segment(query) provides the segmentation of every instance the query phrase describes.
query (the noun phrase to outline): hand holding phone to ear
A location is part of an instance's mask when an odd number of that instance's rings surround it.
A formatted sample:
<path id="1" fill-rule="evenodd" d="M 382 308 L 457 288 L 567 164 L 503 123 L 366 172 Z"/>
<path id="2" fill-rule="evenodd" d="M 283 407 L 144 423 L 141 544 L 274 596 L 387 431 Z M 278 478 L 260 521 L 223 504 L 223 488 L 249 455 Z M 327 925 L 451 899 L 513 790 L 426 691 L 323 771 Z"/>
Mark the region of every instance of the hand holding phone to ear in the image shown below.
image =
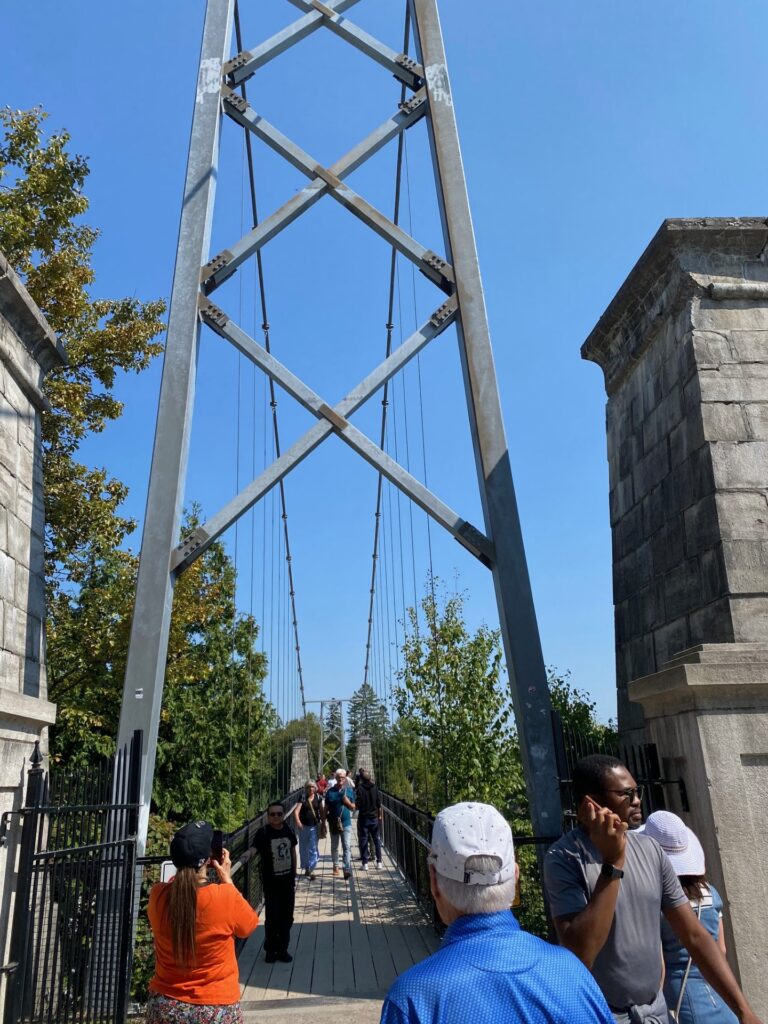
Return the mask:
<path id="1" fill-rule="evenodd" d="M 604 862 L 612 864 L 620 869 L 624 862 L 626 847 L 626 833 L 628 826 L 619 816 L 608 808 L 602 806 L 589 796 L 584 796 L 579 808 L 579 820 L 586 829 L 591 840 L 600 853 Z"/>

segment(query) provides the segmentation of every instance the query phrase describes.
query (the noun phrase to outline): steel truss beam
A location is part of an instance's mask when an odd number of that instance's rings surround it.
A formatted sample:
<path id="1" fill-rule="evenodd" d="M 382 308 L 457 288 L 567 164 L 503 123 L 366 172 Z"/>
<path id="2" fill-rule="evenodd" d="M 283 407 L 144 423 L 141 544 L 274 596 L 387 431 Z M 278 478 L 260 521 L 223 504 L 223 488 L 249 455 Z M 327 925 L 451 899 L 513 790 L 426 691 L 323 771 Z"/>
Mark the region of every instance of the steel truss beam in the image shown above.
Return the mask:
<path id="1" fill-rule="evenodd" d="M 121 744 L 139 727 L 146 737 L 138 843 L 143 850 L 150 802 L 174 581 L 218 537 L 327 438 L 334 433 L 445 528 L 472 553 L 492 569 L 535 829 L 539 835 L 559 832 L 559 796 L 549 715 L 549 699 L 508 457 L 470 215 L 435 0 L 407 0 L 418 41 L 421 63 L 389 49 L 342 16 L 358 0 L 289 0 L 305 14 L 253 51 L 244 51 L 227 62 L 234 0 L 208 0 L 162 382 L 156 435 L 119 734 Z M 250 257 L 327 194 L 410 260 L 449 297 L 426 322 L 333 408 L 207 298 Z M 195 382 L 195 365 L 201 321 L 234 346 L 315 416 L 319 421 L 211 519 L 178 544 Z M 350 416 L 428 344 L 456 323 L 486 528 L 485 534 L 464 520 L 348 421 Z M 256 70 L 323 27 L 383 66 L 415 93 L 398 111 L 329 168 L 324 167 L 256 112 L 236 91 Z M 247 234 L 207 263 L 221 112 L 283 156 L 310 179 L 309 184 Z M 343 182 L 345 178 L 380 149 L 426 115 L 444 231 L 445 258 L 425 248 Z"/>

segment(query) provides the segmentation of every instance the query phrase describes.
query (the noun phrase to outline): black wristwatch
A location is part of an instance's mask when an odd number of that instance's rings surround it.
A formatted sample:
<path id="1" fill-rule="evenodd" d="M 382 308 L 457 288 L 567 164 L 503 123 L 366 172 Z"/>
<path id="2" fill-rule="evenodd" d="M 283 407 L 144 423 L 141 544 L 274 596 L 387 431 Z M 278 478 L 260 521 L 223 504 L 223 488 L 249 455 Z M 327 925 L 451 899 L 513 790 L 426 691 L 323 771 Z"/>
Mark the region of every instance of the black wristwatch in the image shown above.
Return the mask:
<path id="1" fill-rule="evenodd" d="M 622 879 L 624 876 L 624 871 L 615 867 L 612 863 L 602 863 L 600 875 L 611 880 L 616 879 Z"/>

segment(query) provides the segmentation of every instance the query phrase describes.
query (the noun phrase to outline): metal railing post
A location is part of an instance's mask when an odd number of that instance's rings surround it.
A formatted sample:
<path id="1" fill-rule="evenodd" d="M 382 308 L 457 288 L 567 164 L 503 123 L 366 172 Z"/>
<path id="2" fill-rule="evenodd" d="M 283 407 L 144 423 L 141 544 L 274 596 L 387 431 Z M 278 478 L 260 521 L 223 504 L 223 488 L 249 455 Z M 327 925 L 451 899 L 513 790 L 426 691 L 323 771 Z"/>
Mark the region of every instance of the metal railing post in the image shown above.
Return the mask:
<path id="1" fill-rule="evenodd" d="M 9 978 L 4 1019 L 4 1024 L 17 1024 L 30 997 L 29 974 L 29 959 L 32 935 L 31 930 L 31 912 L 29 901 L 37 833 L 38 817 L 34 810 L 41 806 L 44 790 L 43 756 L 36 740 L 30 760 L 31 767 L 28 771 L 27 783 L 20 844 L 19 861 L 10 950 L 10 960 L 19 965 Z"/>

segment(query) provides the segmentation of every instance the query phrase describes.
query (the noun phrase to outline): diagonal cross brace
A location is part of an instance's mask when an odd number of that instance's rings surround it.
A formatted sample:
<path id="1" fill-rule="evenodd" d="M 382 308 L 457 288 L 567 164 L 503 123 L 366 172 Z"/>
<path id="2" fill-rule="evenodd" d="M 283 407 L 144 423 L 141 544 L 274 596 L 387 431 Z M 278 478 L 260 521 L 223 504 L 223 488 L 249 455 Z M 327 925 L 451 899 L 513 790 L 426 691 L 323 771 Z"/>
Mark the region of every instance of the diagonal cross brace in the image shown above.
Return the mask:
<path id="1" fill-rule="evenodd" d="M 314 10 L 277 33 L 251 51 L 242 51 L 223 66 L 223 73 L 230 78 L 232 84 L 238 85 L 250 78 L 257 70 L 322 27 L 326 17 L 320 10 Z M 327 6 L 336 13 L 340 13 L 354 6 L 360 0 L 329 0 Z"/>
<path id="2" fill-rule="evenodd" d="M 249 130 L 313 181 L 320 177 L 328 187 L 326 192 L 381 237 L 414 263 L 422 272 L 448 294 L 452 292 L 454 283 L 453 274 L 449 264 L 417 242 L 396 224 L 341 181 L 339 177 L 323 167 L 310 155 L 293 142 L 253 109 L 247 101 L 224 86 L 222 90 L 224 111 L 234 120 L 243 127 Z"/>
<path id="3" fill-rule="evenodd" d="M 234 245 L 220 253 L 204 266 L 201 272 L 201 280 L 205 293 L 209 294 L 233 274 L 240 265 L 328 193 L 331 187 L 324 178 L 317 176 L 311 183 L 285 203 L 282 207 L 265 219 Z M 422 118 L 427 112 L 426 94 L 422 92 L 405 104 L 401 110 L 379 126 L 368 136 L 331 166 L 328 171 L 341 181 L 402 132 Z"/>
<path id="4" fill-rule="evenodd" d="M 417 89 L 422 85 L 424 78 L 423 67 L 403 53 L 398 54 L 342 16 L 342 12 L 352 6 L 358 0 L 338 0 L 334 3 L 323 3 L 318 0 L 289 0 L 295 6 L 307 12 L 305 16 L 275 35 L 254 50 L 241 52 L 222 69 L 232 85 L 240 85 L 249 78 L 261 67 L 321 27 L 325 27 L 384 67 L 409 88 Z"/>
<path id="5" fill-rule="evenodd" d="M 359 431 L 347 422 L 347 418 L 411 359 L 457 318 L 456 299 L 450 298 L 431 319 L 408 339 L 333 409 L 232 322 L 225 313 L 203 300 L 201 315 L 211 328 L 233 344 L 321 420 L 223 509 L 178 546 L 171 556 L 171 569 L 176 575 L 189 565 L 230 525 L 283 478 L 334 431 L 364 458 L 442 525 L 467 549 L 487 565 L 493 560 L 493 545 L 483 534 L 461 518 Z"/>

